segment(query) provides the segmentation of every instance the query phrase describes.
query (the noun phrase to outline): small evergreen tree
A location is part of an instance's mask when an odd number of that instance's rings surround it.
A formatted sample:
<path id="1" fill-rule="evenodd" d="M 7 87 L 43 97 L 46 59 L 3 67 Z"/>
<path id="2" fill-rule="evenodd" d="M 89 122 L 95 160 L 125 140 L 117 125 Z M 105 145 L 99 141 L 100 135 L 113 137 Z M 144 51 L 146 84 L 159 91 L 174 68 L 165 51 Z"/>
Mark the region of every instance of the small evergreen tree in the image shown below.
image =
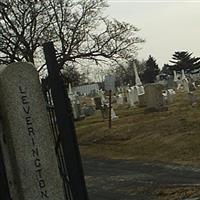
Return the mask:
<path id="1" fill-rule="evenodd" d="M 146 68 L 143 73 L 142 76 L 142 82 L 145 83 L 154 83 L 156 79 L 156 76 L 159 74 L 160 70 L 157 64 L 155 59 L 150 55 L 148 59 L 145 64 Z"/>

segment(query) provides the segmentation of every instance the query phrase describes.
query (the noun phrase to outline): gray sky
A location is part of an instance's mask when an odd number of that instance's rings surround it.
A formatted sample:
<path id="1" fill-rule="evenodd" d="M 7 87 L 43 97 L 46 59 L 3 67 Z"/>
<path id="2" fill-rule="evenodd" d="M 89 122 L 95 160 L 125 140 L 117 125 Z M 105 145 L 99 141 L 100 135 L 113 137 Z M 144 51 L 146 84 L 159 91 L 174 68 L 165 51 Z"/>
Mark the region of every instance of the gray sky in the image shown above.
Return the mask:
<path id="1" fill-rule="evenodd" d="M 121 21 L 128 22 L 136 26 L 142 30 L 137 34 L 147 41 L 142 45 L 142 50 L 139 51 L 138 57 L 141 61 L 141 59 L 147 59 L 150 54 L 156 59 L 158 64 L 161 69 L 164 63 L 168 63 L 171 58 L 173 53 L 176 51 L 187 50 L 185 51 L 193 52 L 193 55 L 200 57 L 200 0 L 191 0 L 186 1 L 176 0 L 177 1 L 169 0 L 162 0 L 158 1 L 154 0 L 137 0 L 108 0 L 110 7 L 106 9 L 106 14 L 108 14 L 111 18 L 115 18 Z"/>

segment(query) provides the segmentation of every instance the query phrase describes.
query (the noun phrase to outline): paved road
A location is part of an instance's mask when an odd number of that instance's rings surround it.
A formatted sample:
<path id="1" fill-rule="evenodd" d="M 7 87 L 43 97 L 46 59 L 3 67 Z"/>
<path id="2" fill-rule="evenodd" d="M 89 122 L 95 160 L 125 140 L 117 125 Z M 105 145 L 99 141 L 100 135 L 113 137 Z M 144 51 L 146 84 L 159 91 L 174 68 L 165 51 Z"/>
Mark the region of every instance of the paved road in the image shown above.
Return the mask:
<path id="1" fill-rule="evenodd" d="M 169 165 L 146 163 L 124 160 L 102 160 L 94 158 L 84 157 L 83 159 L 83 163 L 89 195 L 91 200 L 152 200 L 156 198 L 152 192 L 153 190 L 161 186 L 173 186 L 200 185 L 200 168 L 195 168 L 176 165 Z"/>

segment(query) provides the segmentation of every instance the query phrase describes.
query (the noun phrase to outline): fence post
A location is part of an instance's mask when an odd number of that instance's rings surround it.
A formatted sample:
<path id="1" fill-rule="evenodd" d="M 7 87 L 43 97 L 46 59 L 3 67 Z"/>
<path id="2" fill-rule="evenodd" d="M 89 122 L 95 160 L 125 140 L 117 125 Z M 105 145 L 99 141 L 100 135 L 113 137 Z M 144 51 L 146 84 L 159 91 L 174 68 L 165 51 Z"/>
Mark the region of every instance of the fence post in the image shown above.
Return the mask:
<path id="1" fill-rule="evenodd" d="M 88 196 L 85 182 L 81 159 L 81 158 L 77 141 L 71 105 L 68 95 L 64 90 L 64 83 L 62 78 L 60 74 L 60 69 L 58 69 L 58 65 L 57 61 L 54 47 L 53 42 L 48 42 L 43 45 L 45 57 L 49 75 L 50 85 L 53 101 L 55 107 L 55 111 L 58 127 L 59 133 L 59 137 L 64 153 L 64 157 L 68 173 L 69 181 L 70 186 L 72 194 L 74 200 L 89 200 Z"/>

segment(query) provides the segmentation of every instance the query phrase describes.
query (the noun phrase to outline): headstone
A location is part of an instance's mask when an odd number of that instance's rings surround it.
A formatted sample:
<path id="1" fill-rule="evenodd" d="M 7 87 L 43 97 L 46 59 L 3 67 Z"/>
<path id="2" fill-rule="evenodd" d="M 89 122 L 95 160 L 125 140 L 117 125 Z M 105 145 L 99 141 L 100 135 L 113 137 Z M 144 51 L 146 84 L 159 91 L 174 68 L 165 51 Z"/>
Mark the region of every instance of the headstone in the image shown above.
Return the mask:
<path id="1" fill-rule="evenodd" d="M 127 96 L 127 101 L 128 105 L 131 105 L 131 89 L 127 89 L 126 98 Z"/>
<path id="2" fill-rule="evenodd" d="M 179 80 L 177 76 L 177 74 L 175 70 L 173 70 L 173 77 L 174 85 L 173 89 L 177 89 L 178 85 L 179 81 L 178 83 Z"/>
<path id="3" fill-rule="evenodd" d="M 0 130 L 0 135 L 1 143 L 5 160 L 5 164 L 11 196 L 12 200 L 65 200 L 62 182 L 59 171 L 54 147 L 53 136 L 48 121 L 48 117 L 39 79 L 38 74 L 34 66 L 29 63 L 14 63 L 7 66 L 1 66 L 0 71 L 0 91 L 1 95 L 0 104 L 2 123 L 2 130 Z"/>
<path id="4" fill-rule="evenodd" d="M 175 70 L 173 70 L 174 78 L 174 82 L 177 82 L 178 80 L 177 75 Z"/>
<path id="5" fill-rule="evenodd" d="M 146 106 L 147 106 L 146 109 L 148 111 L 158 111 L 162 110 L 162 109 L 164 105 L 164 101 L 162 93 L 163 87 L 163 85 L 155 83 L 150 83 L 152 84 L 148 84 L 145 86 L 145 90 Z"/>
<path id="6" fill-rule="evenodd" d="M 194 81 L 192 78 L 189 78 L 188 82 L 189 81 L 188 85 L 189 87 L 189 91 L 195 91 L 197 89 Z"/>
<path id="7" fill-rule="evenodd" d="M 124 86 L 122 89 L 122 93 L 124 98 L 124 102 L 127 103 L 128 103 L 128 95 L 129 87 L 128 86 Z"/>
<path id="8" fill-rule="evenodd" d="M 145 107 L 146 105 L 146 95 L 144 94 L 139 96 L 138 95 L 139 103 L 139 107 Z"/>
<path id="9" fill-rule="evenodd" d="M 163 94 L 162 92 L 165 104 L 170 104 L 174 102 L 174 97 L 176 93 L 175 90 L 171 89 L 167 89 L 169 90 L 163 90 Z"/>
<path id="10" fill-rule="evenodd" d="M 168 102 L 167 101 L 168 99 L 167 90 L 163 90 L 162 94 L 163 96 L 164 103 L 167 104 Z"/>
<path id="11" fill-rule="evenodd" d="M 101 100 L 101 104 L 103 105 L 106 100 L 104 96 L 104 91 L 103 90 L 99 90 L 98 93 Z"/>
<path id="12" fill-rule="evenodd" d="M 186 79 L 185 73 L 183 69 L 181 71 L 181 80 Z"/>
<path id="13" fill-rule="evenodd" d="M 69 83 L 68 90 L 68 94 L 69 96 L 73 94 L 72 90 L 71 83 Z"/>
<path id="14" fill-rule="evenodd" d="M 140 86 L 136 86 L 138 96 L 144 95 L 145 93 L 144 87 L 142 85 Z"/>
<path id="15" fill-rule="evenodd" d="M 138 94 L 139 103 L 139 107 L 145 107 L 146 105 L 146 97 L 145 90 L 145 86 L 145 85 L 141 87 L 143 87 L 142 92 L 141 91 L 139 96 Z M 142 95 L 142 93 L 143 93 L 143 94 Z"/>
<path id="16" fill-rule="evenodd" d="M 84 118 L 84 116 L 81 111 L 81 106 L 80 99 L 79 95 L 75 92 L 73 95 L 73 93 L 69 95 L 69 98 L 71 103 L 73 115 L 74 119 L 76 120 Z"/>
<path id="17" fill-rule="evenodd" d="M 175 90 L 171 89 L 168 89 L 167 92 L 167 103 L 170 104 L 174 102 L 174 98 L 176 93 Z"/>
<path id="18" fill-rule="evenodd" d="M 117 92 L 119 93 L 123 92 L 122 91 L 120 87 L 117 87 Z"/>
<path id="19" fill-rule="evenodd" d="M 139 101 L 138 94 L 137 86 L 133 86 L 132 88 L 131 86 L 130 95 L 129 93 L 130 99 L 130 106 L 135 108 L 138 104 Z"/>
<path id="20" fill-rule="evenodd" d="M 109 110 L 109 105 L 107 104 L 103 104 L 105 105 L 102 105 L 101 111 L 102 117 L 103 119 L 107 119 L 108 118 Z"/>
<path id="21" fill-rule="evenodd" d="M 167 83 L 167 89 L 173 89 L 177 88 L 177 82 L 175 82 L 173 76 L 168 76 Z"/>
<path id="22" fill-rule="evenodd" d="M 77 93 L 73 93 L 71 85 L 71 83 L 69 83 L 68 90 L 68 94 L 71 104 L 73 115 L 73 116 L 75 120 L 79 119 L 81 114 L 80 111 L 80 102 L 78 98 L 78 94 Z"/>
<path id="23" fill-rule="evenodd" d="M 189 87 L 189 83 L 187 79 L 188 78 L 184 78 L 183 80 L 182 78 L 182 84 L 184 92 L 189 93 L 190 92 Z"/>
<path id="24" fill-rule="evenodd" d="M 137 69 L 135 63 L 133 63 L 134 70 L 135 76 L 135 85 L 137 86 L 141 86 L 142 84 L 142 83 L 138 74 Z"/>
<path id="25" fill-rule="evenodd" d="M 114 120 L 119 118 L 116 114 L 113 108 L 111 108 L 111 120 Z"/>
<path id="26" fill-rule="evenodd" d="M 123 105 L 124 103 L 124 99 L 123 94 L 118 94 L 117 99 L 117 104 L 119 105 Z"/>
<path id="27" fill-rule="evenodd" d="M 177 85 L 176 90 L 180 90 L 182 86 L 182 81 L 179 76 L 177 83 Z"/>

